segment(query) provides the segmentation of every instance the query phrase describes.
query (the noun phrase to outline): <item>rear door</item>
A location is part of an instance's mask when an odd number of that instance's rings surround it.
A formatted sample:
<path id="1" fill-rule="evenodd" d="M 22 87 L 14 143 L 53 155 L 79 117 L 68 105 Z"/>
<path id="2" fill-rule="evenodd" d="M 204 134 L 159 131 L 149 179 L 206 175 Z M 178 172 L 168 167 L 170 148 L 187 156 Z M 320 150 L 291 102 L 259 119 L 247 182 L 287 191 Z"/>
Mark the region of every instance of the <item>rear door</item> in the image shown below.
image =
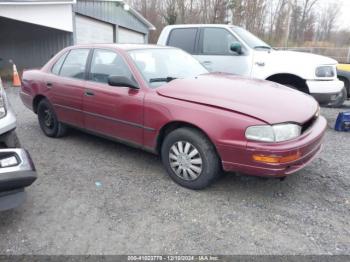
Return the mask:
<path id="1" fill-rule="evenodd" d="M 82 100 L 86 84 L 85 77 L 86 71 L 86 67 L 90 50 L 91 49 L 73 49 L 64 54 L 60 57 L 52 68 L 51 72 L 46 79 L 47 92 L 49 100 L 54 107 L 56 113 L 60 121 L 69 124 L 80 127 L 83 127 Z"/>
<path id="2" fill-rule="evenodd" d="M 83 104 L 85 127 L 87 129 L 104 135 L 140 145 L 143 143 L 143 102 L 144 94 L 142 90 L 125 87 L 117 87 L 108 85 L 108 77 L 112 75 L 115 76 L 123 76 L 133 79 L 133 74 L 121 55 L 117 51 L 105 49 L 95 49 L 92 56 L 90 70 L 87 85 L 84 93 Z"/>

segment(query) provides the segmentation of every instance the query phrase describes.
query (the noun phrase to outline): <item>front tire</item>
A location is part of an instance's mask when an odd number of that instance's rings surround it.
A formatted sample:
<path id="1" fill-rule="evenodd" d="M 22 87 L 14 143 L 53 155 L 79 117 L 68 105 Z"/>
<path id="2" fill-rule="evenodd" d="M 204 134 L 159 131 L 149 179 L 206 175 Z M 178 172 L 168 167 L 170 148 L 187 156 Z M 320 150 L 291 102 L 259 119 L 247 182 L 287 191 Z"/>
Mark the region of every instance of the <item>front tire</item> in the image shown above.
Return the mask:
<path id="1" fill-rule="evenodd" d="M 204 189 L 213 183 L 221 174 L 221 167 L 220 160 L 212 143 L 198 130 L 191 128 L 179 128 L 167 135 L 162 145 L 161 152 L 162 161 L 169 175 L 175 182 L 184 187 L 195 190 Z"/>
<path id="2" fill-rule="evenodd" d="M 50 103 L 47 99 L 44 99 L 39 102 L 38 109 L 38 116 L 39 124 L 41 128 L 45 135 L 49 137 L 56 138 L 61 137 L 65 135 L 67 129 L 65 125 L 59 122 L 55 112 L 51 104 Z"/>

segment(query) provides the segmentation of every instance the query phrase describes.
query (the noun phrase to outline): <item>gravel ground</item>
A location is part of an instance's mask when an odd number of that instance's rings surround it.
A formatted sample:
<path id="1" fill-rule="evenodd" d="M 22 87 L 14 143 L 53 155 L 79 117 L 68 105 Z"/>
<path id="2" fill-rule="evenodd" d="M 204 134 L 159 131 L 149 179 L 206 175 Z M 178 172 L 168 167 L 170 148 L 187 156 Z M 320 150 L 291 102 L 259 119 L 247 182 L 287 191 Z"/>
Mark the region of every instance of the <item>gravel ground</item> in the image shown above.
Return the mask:
<path id="1" fill-rule="evenodd" d="M 39 178 L 33 186 L 27 189 L 28 196 L 25 204 L 16 210 L 0 213 L 0 254 L 47 254 L 51 255 L 94 254 L 298 254 L 350 254 L 350 146 L 350 134 L 336 132 L 328 128 L 324 151 L 310 166 L 282 182 L 274 179 L 264 179 L 228 174 L 211 188 L 198 192 L 182 188 L 172 182 L 163 169 L 159 159 L 153 155 L 77 131 L 72 131 L 64 139 L 52 139 L 45 137 L 39 128 L 35 115 L 23 106 L 16 91 L 8 90 L 10 101 L 18 115 L 18 134 L 23 146 L 29 150 L 37 167 Z M 350 102 L 342 110 L 323 108 L 322 112 L 332 127 L 339 111 L 350 110 Z"/>

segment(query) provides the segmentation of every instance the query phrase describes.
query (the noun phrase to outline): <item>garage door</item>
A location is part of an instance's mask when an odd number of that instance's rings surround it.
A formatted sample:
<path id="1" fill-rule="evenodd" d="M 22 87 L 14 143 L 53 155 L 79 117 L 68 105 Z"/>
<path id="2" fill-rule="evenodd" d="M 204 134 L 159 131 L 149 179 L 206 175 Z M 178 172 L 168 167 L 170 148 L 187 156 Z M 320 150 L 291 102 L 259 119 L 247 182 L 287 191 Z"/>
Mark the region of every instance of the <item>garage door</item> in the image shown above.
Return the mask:
<path id="1" fill-rule="evenodd" d="M 90 18 L 78 15 L 75 16 L 76 26 L 76 40 L 77 44 L 83 44 L 106 43 L 114 43 L 114 34 L 113 25 L 103 22 Z"/>
<path id="2" fill-rule="evenodd" d="M 144 44 L 145 42 L 145 35 L 141 33 L 140 33 L 130 30 L 120 27 L 118 29 L 118 43 L 122 43 L 139 44 Z"/>

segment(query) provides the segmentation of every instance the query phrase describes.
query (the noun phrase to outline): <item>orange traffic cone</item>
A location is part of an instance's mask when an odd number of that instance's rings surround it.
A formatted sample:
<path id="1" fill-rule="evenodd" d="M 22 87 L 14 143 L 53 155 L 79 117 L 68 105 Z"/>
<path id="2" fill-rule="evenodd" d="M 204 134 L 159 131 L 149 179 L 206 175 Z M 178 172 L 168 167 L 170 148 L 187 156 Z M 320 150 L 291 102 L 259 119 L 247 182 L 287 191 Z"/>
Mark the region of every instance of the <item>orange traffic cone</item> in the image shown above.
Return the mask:
<path id="1" fill-rule="evenodd" d="M 21 85 L 21 81 L 18 73 L 17 68 L 15 64 L 13 64 L 13 87 L 20 87 Z"/>

